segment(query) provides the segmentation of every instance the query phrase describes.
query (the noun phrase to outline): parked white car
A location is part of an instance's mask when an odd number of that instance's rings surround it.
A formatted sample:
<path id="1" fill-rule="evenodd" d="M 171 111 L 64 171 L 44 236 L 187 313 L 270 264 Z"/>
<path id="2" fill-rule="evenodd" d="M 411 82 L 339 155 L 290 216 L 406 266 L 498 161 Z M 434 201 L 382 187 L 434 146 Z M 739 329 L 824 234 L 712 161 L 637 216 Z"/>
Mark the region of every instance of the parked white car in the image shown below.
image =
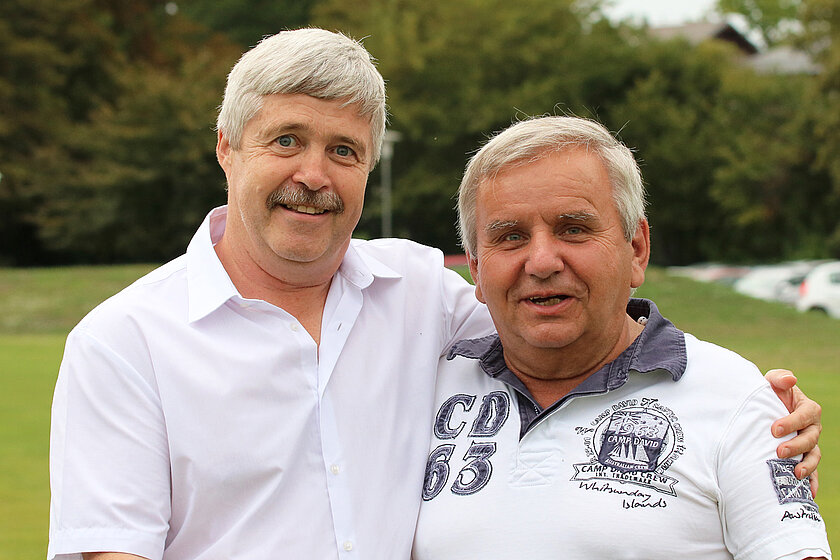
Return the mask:
<path id="1" fill-rule="evenodd" d="M 798 298 L 800 284 L 813 267 L 810 263 L 802 262 L 775 265 L 759 266 L 755 267 L 748 273 L 736 281 L 733 286 L 735 291 L 752 297 L 769 301 L 778 301 L 790 304 L 795 303 Z"/>
<path id="2" fill-rule="evenodd" d="M 717 263 L 702 263 L 688 266 L 672 266 L 667 268 L 667 274 L 687 277 L 700 282 L 714 282 L 732 286 L 739 279 L 749 273 L 752 270 L 746 266 L 733 265 Z"/>
<path id="3" fill-rule="evenodd" d="M 809 311 L 814 310 L 824 312 L 833 317 L 840 318 L 840 261 L 833 261 L 816 266 L 806 277 L 800 286 L 800 297 L 797 303 L 797 308 L 801 311 Z"/>

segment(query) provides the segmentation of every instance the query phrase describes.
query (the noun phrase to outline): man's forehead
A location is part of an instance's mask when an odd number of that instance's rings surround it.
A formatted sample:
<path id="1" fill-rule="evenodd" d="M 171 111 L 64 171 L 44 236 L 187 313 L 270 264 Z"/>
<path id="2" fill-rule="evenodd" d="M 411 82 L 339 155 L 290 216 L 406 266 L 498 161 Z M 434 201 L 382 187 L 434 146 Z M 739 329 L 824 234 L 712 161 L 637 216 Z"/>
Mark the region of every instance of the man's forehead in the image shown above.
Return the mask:
<path id="1" fill-rule="evenodd" d="M 504 164 L 486 177 L 484 181 L 502 180 L 510 176 L 519 176 L 532 173 L 535 168 L 550 168 L 558 177 L 583 179 L 589 178 L 593 175 L 609 175 L 607 165 L 601 156 L 586 146 L 569 146 L 564 148 L 554 149 L 545 149 L 537 153 L 508 162 Z"/>
<path id="2" fill-rule="evenodd" d="M 476 201 L 479 207 L 483 204 L 494 205 L 494 199 L 501 198 L 509 202 L 538 206 L 549 201 L 539 198 L 548 196 L 560 198 L 567 197 L 571 200 L 578 198 L 589 200 L 613 195 L 613 187 L 608 170 L 601 157 L 585 148 L 579 147 L 555 151 L 544 152 L 535 157 L 519 160 L 506 164 L 496 171 L 489 174 L 478 182 Z"/>
<path id="3" fill-rule="evenodd" d="M 549 223 L 557 225 L 575 223 L 595 227 L 606 219 L 605 212 L 611 214 L 615 204 L 611 197 L 605 201 L 603 196 L 594 196 L 589 192 L 564 192 L 561 188 L 555 193 L 532 193 L 525 186 L 513 191 L 513 196 L 494 197 L 489 190 L 484 196 L 478 196 L 476 202 L 477 230 L 491 233 L 495 231 L 529 227 L 537 223 Z"/>
<path id="4" fill-rule="evenodd" d="M 356 127 L 362 127 L 369 131 L 372 124 L 372 116 L 364 114 L 361 105 L 357 103 L 349 103 L 343 99 L 325 99 L 304 94 L 270 94 L 262 97 L 260 108 L 251 120 L 278 121 L 286 120 L 308 122 L 319 124 L 325 123 L 344 122 Z"/>

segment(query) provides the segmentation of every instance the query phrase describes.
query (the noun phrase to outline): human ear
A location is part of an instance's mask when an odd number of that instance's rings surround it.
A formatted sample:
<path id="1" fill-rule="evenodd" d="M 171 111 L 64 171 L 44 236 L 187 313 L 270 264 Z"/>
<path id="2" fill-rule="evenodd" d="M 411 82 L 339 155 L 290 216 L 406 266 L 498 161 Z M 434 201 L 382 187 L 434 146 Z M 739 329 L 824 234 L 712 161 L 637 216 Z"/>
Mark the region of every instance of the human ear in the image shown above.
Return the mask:
<path id="1" fill-rule="evenodd" d="M 466 251 L 466 255 L 470 272 L 475 288 L 475 293 L 476 299 L 482 303 L 486 303 L 483 297 L 480 285 L 480 278 L 478 270 L 478 263 L 477 258 L 471 255 L 469 251 Z"/>
<path id="2" fill-rule="evenodd" d="M 229 140 L 225 137 L 222 131 L 219 131 L 218 134 L 216 150 L 217 160 L 222 168 L 227 173 L 229 165 L 230 152 L 232 151 Z"/>
<path id="3" fill-rule="evenodd" d="M 649 224 L 646 219 L 641 219 L 638 224 L 634 235 L 630 243 L 633 251 L 631 279 L 631 288 L 636 288 L 642 285 L 644 281 L 646 269 L 649 263 L 650 253 L 650 235 Z"/>

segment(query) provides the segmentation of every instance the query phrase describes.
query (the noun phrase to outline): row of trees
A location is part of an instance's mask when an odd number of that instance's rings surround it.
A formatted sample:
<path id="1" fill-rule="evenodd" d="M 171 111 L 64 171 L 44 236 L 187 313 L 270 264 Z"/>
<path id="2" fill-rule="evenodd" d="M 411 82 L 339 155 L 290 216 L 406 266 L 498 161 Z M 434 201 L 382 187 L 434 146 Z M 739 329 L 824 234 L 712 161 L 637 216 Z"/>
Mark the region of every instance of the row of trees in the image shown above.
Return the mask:
<path id="1" fill-rule="evenodd" d="M 215 161 L 213 125 L 226 74 L 241 52 L 264 35 L 285 28 L 312 24 L 364 38 L 388 83 L 391 128 L 403 133 L 394 159 L 394 233 L 455 252 L 453 196 L 467 157 L 491 133 L 526 115 L 570 113 L 599 119 L 636 150 L 648 185 L 656 261 L 671 264 L 708 260 L 740 261 L 840 255 L 840 63 L 840 11 L 831 0 L 719 0 L 720 9 L 744 14 L 767 41 L 796 41 L 822 62 L 819 76 L 755 74 L 729 45 L 655 41 L 643 29 L 609 22 L 601 14 L 602 0 L 365 0 L 185 1 L 7 0 L 0 8 L 0 264 L 26 265 L 74 262 L 162 261 L 180 253 L 208 208 L 225 202 L 223 176 Z M 374 171 L 358 235 L 379 236 L 378 173 Z"/>

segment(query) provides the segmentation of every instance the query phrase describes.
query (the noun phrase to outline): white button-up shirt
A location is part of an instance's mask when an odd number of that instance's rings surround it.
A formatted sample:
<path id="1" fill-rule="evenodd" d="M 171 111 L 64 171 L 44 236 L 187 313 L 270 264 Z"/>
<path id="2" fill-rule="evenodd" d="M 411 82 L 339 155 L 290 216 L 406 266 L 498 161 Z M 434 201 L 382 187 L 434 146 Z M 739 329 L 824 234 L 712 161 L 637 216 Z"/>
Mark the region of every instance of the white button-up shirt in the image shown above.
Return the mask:
<path id="1" fill-rule="evenodd" d="M 52 495 L 49 558 L 79 558 L 82 551 L 123 551 L 154 559 L 397 559 L 409 556 L 420 497 L 432 415 L 434 379 L 439 356 L 457 339 L 485 335 L 493 328 L 485 309 L 475 301 L 472 287 L 442 265 L 441 252 L 403 240 L 353 241 L 330 288 L 323 315 L 320 348 L 293 316 L 266 302 L 241 298 L 212 249 L 224 231 L 225 208 L 210 213 L 183 256 L 154 271 L 94 310 L 69 334 L 53 404 L 50 462 Z"/>

